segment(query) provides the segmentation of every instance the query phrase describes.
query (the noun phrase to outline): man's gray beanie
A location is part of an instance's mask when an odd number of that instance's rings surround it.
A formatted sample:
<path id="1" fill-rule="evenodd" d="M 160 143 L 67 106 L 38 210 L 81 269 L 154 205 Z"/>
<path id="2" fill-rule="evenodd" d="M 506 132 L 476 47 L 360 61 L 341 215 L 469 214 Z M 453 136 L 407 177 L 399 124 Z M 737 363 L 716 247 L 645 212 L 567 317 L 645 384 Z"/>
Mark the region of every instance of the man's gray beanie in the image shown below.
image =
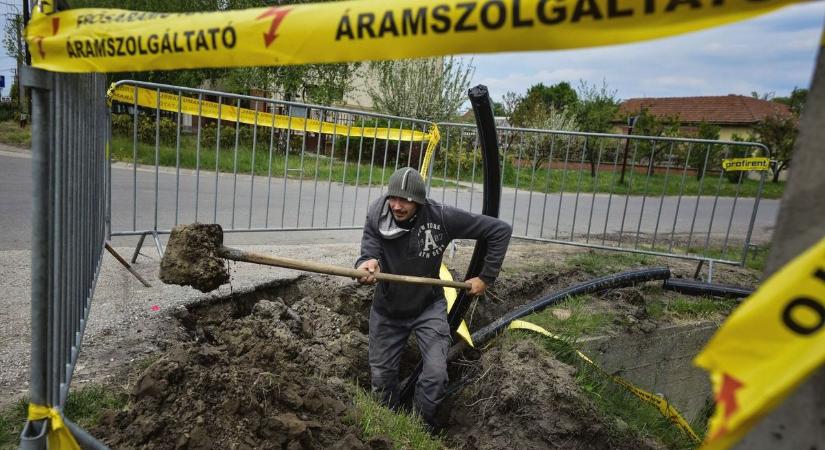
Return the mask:
<path id="1" fill-rule="evenodd" d="M 389 180 L 387 195 L 406 199 L 422 205 L 426 203 L 426 189 L 424 181 L 418 171 L 409 167 L 399 169 L 393 173 Z"/>

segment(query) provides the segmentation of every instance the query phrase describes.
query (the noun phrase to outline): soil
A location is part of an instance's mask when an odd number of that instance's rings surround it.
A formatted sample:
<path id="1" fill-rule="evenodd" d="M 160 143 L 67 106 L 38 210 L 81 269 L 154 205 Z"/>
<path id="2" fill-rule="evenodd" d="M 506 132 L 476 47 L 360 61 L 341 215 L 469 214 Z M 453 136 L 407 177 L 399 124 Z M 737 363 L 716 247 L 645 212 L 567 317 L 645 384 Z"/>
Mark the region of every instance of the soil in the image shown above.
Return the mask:
<path id="1" fill-rule="evenodd" d="M 368 315 L 373 288 L 359 286 L 346 279 L 318 276 L 302 277 L 267 284 L 250 293 L 215 298 L 180 309 L 175 316 L 185 331 L 180 342 L 173 342 L 155 362 L 137 374 L 131 388 L 131 402 L 125 410 L 106 412 L 99 426 L 89 431 L 113 448 L 381 448 L 393 445 L 385 438 L 363 442 L 352 400 L 352 384 L 369 387 L 367 356 Z M 547 356 L 529 340 L 498 343 L 482 352 L 465 352 L 463 360 L 451 365 L 451 379 L 458 380 L 468 373 L 475 374 L 470 383 L 447 400 L 441 410 L 448 445 L 467 449 L 520 448 L 633 449 L 662 448 L 658 443 L 634 438 L 628 433 L 616 433 L 616 420 L 602 416 L 576 386 L 574 368 Z M 515 307 L 547 293 L 594 276 L 578 268 L 561 265 L 562 258 L 536 265 L 536 245 L 513 246 L 508 254 L 508 266 L 483 303 L 467 312 L 473 330 Z M 647 332 L 658 325 L 639 312 L 651 287 L 643 286 L 611 291 L 598 296 L 591 306 L 642 319 L 615 322 L 616 332 Z M 718 280 L 753 286 L 757 277 L 739 268 L 717 273 Z M 672 267 L 677 276 L 692 276 L 693 262 Z M 450 265 L 465 267 L 470 253 L 464 251 Z M 416 360 L 409 351 L 401 370 Z"/>
<path id="2" fill-rule="evenodd" d="M 647 449 L 662 448 L 657 443 L 638 439 L 616 432 L 617 425 L 599 415 L 595 407 L 580 391 L 574 380 L 576 374 L 574 368 L 550 357 L 531 340 L 519 340 L 496 346 L 484 352 L 478 362 L 477 377 L 442 409 L 449 410 L 449 433 L 451 444 L 458 448 L 476 449 L 526 448 L 603 449 Z"/>
<path id="3" fill-rule="evenodd" d="M 223 244 L 223 233 L 220 225 L 195 223 L 188 225 L 178 225 L 172 229 L 166 250 L 161 261 L 159 276 L 163 283 L 190 286 L 203 292 L 209 292 L 228 282 L 230 277 L 225 261 L 217 256 L 217 251 Z"/>

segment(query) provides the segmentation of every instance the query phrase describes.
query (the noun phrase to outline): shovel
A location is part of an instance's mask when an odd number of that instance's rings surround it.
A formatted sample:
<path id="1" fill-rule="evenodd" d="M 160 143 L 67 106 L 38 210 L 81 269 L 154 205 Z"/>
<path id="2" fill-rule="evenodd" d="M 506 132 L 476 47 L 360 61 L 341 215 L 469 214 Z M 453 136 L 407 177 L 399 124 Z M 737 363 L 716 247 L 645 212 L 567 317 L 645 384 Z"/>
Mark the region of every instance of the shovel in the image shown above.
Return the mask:
<path id="1" fill-rule="evenodd" d="M 227 247 L 223 245 L 223 231 L 219 224 L 194 224 L 180 225 L 173 228 L 160 266 L 160 279 L 166 284 L 189 285 L 203 292 L 209 292 L 228 282 L 229 274 L 224 259 L 279 267 L 352 278 L 359 278 L 370 275 L 367 271 L 344 267 L 275 256 Z M 470 289 L 470 283 L 422 277 L 392 274 L 380 272 L 373 274 L 377 280 L 412 284 L 448 287 L 459 289 Z"/>

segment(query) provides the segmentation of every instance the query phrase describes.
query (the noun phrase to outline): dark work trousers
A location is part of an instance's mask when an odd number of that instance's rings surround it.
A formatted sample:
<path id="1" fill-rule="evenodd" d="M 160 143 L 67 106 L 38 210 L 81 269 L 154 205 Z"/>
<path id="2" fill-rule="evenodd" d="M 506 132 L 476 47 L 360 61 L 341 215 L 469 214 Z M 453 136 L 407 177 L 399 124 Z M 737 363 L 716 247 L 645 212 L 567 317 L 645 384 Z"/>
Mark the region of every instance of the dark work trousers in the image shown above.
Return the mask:
<path id="1" fill-rule="evenodd" d="M 450 342 L 449 327 L 447 320 L 446 302 L 443 298 L 429 305 L 418 317 L 399 319 L 385 317 L 371 308 L 369 323 L 369 359 L 372 389 L 388 407 L 394 408 L 398 406 L 400 390 L 398 377 L 400 358 L 410 333 L 414 331 L 423 361 L 423 371 L 416 383 L 414 401 L 415 408 L 428 424 L 433 425 L 437 407 L 443 399 L 448 379 L 446 357 Z"/>

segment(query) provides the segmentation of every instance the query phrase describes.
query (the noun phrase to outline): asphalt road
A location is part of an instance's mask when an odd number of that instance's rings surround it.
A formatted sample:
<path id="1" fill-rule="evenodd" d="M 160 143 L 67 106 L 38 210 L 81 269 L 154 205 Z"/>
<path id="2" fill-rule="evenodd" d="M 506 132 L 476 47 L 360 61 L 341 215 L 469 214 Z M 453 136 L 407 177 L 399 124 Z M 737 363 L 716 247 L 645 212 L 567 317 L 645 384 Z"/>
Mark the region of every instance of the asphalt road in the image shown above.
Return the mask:
<path id="1" fill-rule="evenodd" d="M 113 232 L 128 232 L 154 229 L 169 230 L 175 223 L 204 222 L 219 222 L 227 229 L 241 230 L 271 228 L 300 230 L 362 226 L 368 201 L 381 196 L 381 189 L 364 180 L 356 187 L 322 179 L 284 180 L 282 176 L 268 177 L 225 174 L 216 177 L 214 172 L 181 170 L 179 177 L 173 169 L 134 168 L 117 163 L 112 172 L 113 195 L 112 210 Z M 514 235 L 566 240 L 573 235 L 577 241 L 601 242 L 602 235 L 622 236 L 623 245 L 635 244 L 637 233 L 641 241 L 650 244 L 655 233 L 658 245 L 668 245 L 671 234 L 703 244 L 709 230 L 713 240 L 743 241 L 751 218 L 754 200 L 749 198 L 703 197 L 699 201 L 694 197 L 647 197 L 584 193 L 547 194 L 504 188 L 500 217 L 514 225 Z M 31 161 L 28 154 L 0 152 L 0 250 L 29 249 L 31 216 Z M 327 232 L 291 231 L 287 233 L 246 233 L 227 235 L 229 244 L 325 242 L 356 242 L 361 234 L 357 231 L 331 230 Z M 481 185 L 431 189 L 430 196 L 439 201 L 480 212 L 482 203 Z M 753 240 L 760 243 L 769 240 L 778 210 L 779 200 L 761 200 L 756 218 Z M 127 245 L 135 240 L 121 239 L 118 244 Z M 158 206 L 156 215 L 154 206 L 156 197 Z"/>

